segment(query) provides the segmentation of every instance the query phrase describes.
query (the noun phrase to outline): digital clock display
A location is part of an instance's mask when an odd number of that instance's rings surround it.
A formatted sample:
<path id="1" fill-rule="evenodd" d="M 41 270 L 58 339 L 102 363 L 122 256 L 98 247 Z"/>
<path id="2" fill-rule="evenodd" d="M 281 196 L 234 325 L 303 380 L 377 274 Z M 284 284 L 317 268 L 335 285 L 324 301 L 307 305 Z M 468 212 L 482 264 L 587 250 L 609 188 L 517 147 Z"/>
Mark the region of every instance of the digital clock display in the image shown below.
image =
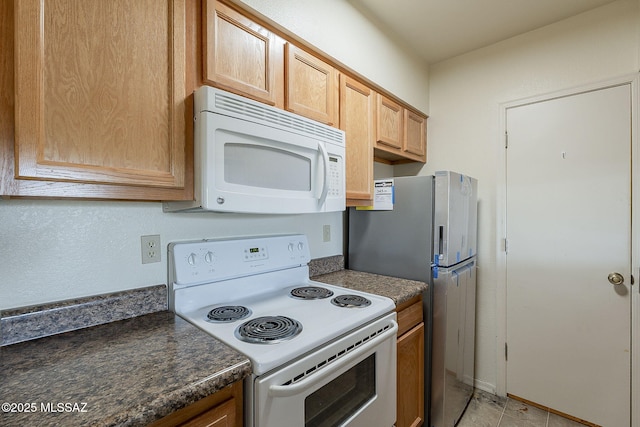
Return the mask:
<path id="1" fill-rule="evenodd" d="M 250 248 L 249 251 L 251 253 L 259 253 L 260 249 L 259 251 L 259 248 Z"/>

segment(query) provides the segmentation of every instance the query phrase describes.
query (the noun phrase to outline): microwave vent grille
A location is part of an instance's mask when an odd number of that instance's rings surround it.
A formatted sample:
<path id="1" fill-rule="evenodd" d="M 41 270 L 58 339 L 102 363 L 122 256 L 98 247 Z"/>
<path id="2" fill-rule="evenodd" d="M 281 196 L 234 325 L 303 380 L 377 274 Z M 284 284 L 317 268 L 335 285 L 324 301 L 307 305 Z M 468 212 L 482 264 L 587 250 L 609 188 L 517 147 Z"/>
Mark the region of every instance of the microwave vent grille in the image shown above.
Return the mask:
<path id="1" fill-rule="evenodd" d="M 344 144 L 344 139 L 343 132 L 326 125 L 307 119 L 286 111 L 283 111 L 271 106 L 248 102 L 242 99 L 228 96 L 220 93 L 216 93 L 215 102 L 216 110 L 221 113 L 228 112 L 239 118 L 252 121 L 257 121 L 261 123 L 327 142 L 331 142 L 342 145 Z"/>

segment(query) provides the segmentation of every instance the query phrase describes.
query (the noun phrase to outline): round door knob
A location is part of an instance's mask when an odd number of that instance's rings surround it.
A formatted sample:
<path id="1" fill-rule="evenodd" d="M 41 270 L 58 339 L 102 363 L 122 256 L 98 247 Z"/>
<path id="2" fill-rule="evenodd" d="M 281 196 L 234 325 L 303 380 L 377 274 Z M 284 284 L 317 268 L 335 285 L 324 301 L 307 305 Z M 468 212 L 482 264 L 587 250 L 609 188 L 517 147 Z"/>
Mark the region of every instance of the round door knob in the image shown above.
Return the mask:
<path id="1" fill-rule="evenodd" d="M 608 274 L 608 279 L 611 284 L 616 285 L 620 285 L 624 283 L 624 277 L 619 273 L 615 272 Z"/>

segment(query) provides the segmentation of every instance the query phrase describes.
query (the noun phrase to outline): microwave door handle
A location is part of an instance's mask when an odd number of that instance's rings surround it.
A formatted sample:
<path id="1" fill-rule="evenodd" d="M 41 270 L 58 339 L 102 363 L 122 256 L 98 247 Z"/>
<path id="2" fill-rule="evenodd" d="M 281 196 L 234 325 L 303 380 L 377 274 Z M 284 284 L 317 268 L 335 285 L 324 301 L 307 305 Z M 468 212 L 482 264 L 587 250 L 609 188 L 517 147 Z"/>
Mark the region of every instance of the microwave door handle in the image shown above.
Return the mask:
<path id="1" fill-rule="evenodd" d="M 337 370 L 351 363 L 355 359 L 366 353 L 388 339 L 395 339 L 398 328 L 396 321 L 392 321 L 392 327 L 386 331 L 364 343 L 352 351 L 332 362 L 323 366 L 321 369 L 317 370 L 311 375 L 292 385 L 280 386 L 282 385 L 271 385 L 269 388 L 269 395 L 276 397 L 289 397 L 297 395 L 320 383 Z"/>
<path id="2" fill-rule="evenodd" d="M 324 145 L 321 141 L 318 146 L 320 152 L 323 160 L 323 171 L 324 175 L 323 184 L 323 188 L 320 196 L 318 200 L 318 206 L 321 207 L 325 202 L 328 194 L 329 186 L 329 157 Z"/>

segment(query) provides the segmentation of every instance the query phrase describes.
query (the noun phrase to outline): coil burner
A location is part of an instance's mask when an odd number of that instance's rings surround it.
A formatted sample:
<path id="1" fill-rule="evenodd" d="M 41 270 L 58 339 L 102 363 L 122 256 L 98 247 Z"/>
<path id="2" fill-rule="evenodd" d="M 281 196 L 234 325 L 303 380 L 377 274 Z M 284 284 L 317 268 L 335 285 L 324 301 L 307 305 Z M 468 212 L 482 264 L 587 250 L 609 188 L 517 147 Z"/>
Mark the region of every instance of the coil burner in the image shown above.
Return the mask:
<path id="1" fill-rule="evenodd" d="M 246 307 L 242 306 L 220 306 L 212 309 L 207 315 L 207 320 L 211 322 L 223 322 L 221 323 L 231 322 L 242 319 L 247 317 L 251 314 L 251 310 Z"/>
<path id="2" fill-rule="evenodd" d="M 314 286 L 307 286 L 303 287 L 296 288 L 291 291 L 291 296 L 295 298 L 308 300 L 313 299 L 322 299 L 330 297 L 334 294 L 331 290 L 325 288 Z"/>
<path id="3" fill-rule="evenodd" d="M 283 316 L 264 316 L 251 319 L 239 326 L 235 332 L 235 336 L 239 339 L 246 342 L 260 344 L 270 344 L 292 339 L 302 331 L 302 325 L 296 320 Z"/>
<path id="4" fill-rule="evenodd" d="M 360 308 L 369 306 L 371 303 L 371 301 L 364 297 L 356 295 L 346 294 L 348 295 L 340 295 L 332 299 L 331 302 L 333 304 L 340 307 L 353 308 Z"/>

